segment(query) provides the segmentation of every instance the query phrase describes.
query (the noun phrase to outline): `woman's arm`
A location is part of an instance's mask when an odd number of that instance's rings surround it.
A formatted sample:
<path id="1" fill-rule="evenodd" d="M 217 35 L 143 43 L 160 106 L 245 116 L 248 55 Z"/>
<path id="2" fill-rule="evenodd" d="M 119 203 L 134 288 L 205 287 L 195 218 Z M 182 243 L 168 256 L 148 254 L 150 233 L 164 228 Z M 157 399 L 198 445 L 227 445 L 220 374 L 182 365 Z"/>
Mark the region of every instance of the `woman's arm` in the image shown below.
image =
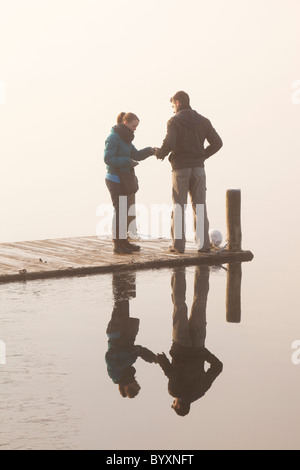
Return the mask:
<path id="1" fill-rule="evenodd" d="M 131 158 L 136 161 L 140 161 L 144 160 L 152 155 L 154 155 L 154 150 L 152 147 L 148 147 L 141 150 L 137 150 L 134 146 L 135 145 L 131 144 Z"/>
<path id="2" fill-rule="evenodd" d="M 139 345 L 136 345 L 135 347 L 138 354 L 143 360 L 150 363 L 157 362 L 157 358 L 155 354 L 147 348 Z"/>

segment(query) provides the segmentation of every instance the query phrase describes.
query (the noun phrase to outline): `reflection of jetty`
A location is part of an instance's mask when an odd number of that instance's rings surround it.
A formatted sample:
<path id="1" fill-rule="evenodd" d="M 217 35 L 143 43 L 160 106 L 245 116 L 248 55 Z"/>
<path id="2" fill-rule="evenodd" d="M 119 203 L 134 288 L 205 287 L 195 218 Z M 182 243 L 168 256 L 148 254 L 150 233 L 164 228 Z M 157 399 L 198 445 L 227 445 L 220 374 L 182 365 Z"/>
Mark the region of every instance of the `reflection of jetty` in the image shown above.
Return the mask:
<path id="1" fill-rule="evenodd" d="M 111 240 L 103 240 L 92 236 L 90 237 L 81 237 L 7 243 L 0 244 L 0 282 L 9 282 L 23 280 L 72 276 L 89 274 L 115 272 L 120 270 L 147 269 L 185 265 L 196 265 L 201 264 L 214 265 L 234 262 L 251 261 L 254 255 L 249 251 L 241 251 L 233 252 L 226 250 L 213 250 L 209 253 L 197 253 L 193 243 L 187 243 L 187 248 L 184 254 L 173 254 L 168 252 L 170 240 L 140 241 L 141 251 L 137 254 L 124 255 L 114 254 Z"/>
<path id="2" fill-rule="evenodd" d="M 112 241 L 99 238 L 95 236 L 54 239 L 8 243 L 0 244 L 0 282 L 11 282 L 23 280 L 64 277 L 90 274 L 114 272 L 122 270 L 129 270 L 148 269 L 189 265 L 220 265 L 226 263 L 237 263 L 253 260 L 253 254 L 249 251 L 242 250 L 241 245 L 242 238 L 240 213 L 241 209 L 241 195 L 240 190 L 228 190 L 226 197 L 227 225 L 227 237 L 228 243 L 226 248 L 214 248 L 208 253 L 198 253 L 193 243 L 186 243 L 186 250 L 184 254 L 177 254 L 169 253 L 168 248 L 171 242 L 164 239 L 138 242 L 142 249 L 137 254 L 123 255 L 113 253 Z M 228 291 L 234 291 L 239 285 L 240 280 L 239 270 L 233 269 L 229 278 Z M 236 311 L 236 307 L 231 308 L 229 304 L 228 311 Z M 236 298 L 233 304 L 238 305 L 240 298 Z M 233 317 L 238 318 L 236 312 Z"/>

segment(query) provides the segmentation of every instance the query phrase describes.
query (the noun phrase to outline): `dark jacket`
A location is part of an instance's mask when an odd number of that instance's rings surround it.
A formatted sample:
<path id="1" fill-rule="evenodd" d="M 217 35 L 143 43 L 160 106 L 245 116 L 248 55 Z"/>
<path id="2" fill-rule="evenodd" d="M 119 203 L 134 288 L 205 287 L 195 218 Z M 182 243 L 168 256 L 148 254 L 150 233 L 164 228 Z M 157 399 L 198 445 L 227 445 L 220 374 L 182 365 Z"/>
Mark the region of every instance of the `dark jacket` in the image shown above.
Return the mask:
<path id="1" fill-rule="evenodd" d="M 172 364 L 164 354 L 158 354 L 158 362 L 165 374 L 169 378 L 168 390 L 171 396 L 178 398 L 187 403 L 191 403 L 204 396 L 210 388 L 215 380 L 221 373 L 223 369 L 223 363 L 218 359 L 205 348 L 188 348 L 174 343 L 169 353 L 172 357 Z M 211 366 L 205 372 L 205 362 Z"/>
<path id="2" fill-rule="evenodd" d="M 105 359 L 107 366 L 107 371 L 109 376 L 115 384 L 119 384 L 126 385 L 132 382 L 136 371 L 133 365 L 136 361 L 138 357 L 140 357 L 147 362 L 151 363 L 155 362 L 156 358 L 153 352 L 146 348 L 140 345 L 126 344 L 113 345 L 109 344 L 109 348 L 105 355 Z"/>
<path id="3" fill-rule="evenodd" d="M 119 384 L 126 385 L 132 382 L 136 371 L 133 365 L 139 356 L 148 363 L 154 362 L 156 358 L 153 352 L 146 348 L 139 345 L 134 344 L 139 328 L 139 319 L 137 318 L 127 317 L 129 318 L 120 318 L 120 322 L 114 320 L 110 322 L 107 329 L 108 343 L 108 350 L 105 356 L 108 374 L 114 383 Z M 120 311 L 114 311 L 115 315 L 121 314 L 120 308 L 123 306 L 123 312 L 129 302 L 128 301 L 118 302 Z"/>
<path id="4" fill-rule="evenodd" d="M 189 168 L 194 167 L 203 167 L 205 160 L 217 152 L 221 148 L 223 144 L 221 139 L 209 120 L 191 109 L 184 109 L 179 111 L 176 115 L 169 120 L 167 126 L 167 134 L 163 142 L 162 148 L 158 151 L 157 156 L 162 159 L 172 152 L 169 159 L 173 169 Z M 209 144 L 205 149 L 204 147 L 205 139 Z"/>

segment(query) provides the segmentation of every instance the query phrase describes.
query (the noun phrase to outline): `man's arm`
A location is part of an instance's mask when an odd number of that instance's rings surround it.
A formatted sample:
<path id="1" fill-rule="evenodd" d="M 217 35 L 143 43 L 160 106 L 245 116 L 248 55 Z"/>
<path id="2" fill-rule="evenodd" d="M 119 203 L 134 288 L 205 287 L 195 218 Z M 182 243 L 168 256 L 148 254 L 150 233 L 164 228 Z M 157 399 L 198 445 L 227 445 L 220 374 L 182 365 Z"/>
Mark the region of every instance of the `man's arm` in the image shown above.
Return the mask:
<path id="1" fill-rule="evenodd" d="M 206 159 L 213 155 L 218 151 L 220 150 L 223 145 L 222 139 L 221 138 L 213 127 L 210 121 L 208 121 L 208 126 L 209 126 L 206 138 L 209 143 L 209 144 L 205 149 L 205 157 Z"/>
<path id="2" fill-rule="evenodd" d="M 206 379 L 206 389 L 208 390 L 211 386 L 215 379 L 222 373 L 223 369 L 223 365 L 221 361 L 215 356 L 206 349 L 205 350 L 205 359 L 210 365 L 210 366 L 205 375 Z"/>
<path id="3" fill-rule="evenodd" d="M 164 353 L 159 353 L 161 354 L 157 354 L 157 363 L 159 364 L 163 371 L 165 375 L 169 378 L 171 374 L 172 369 L 172 365 L 169 360 Z"/>
<path id="4" fill-rule="evenodd" d="M 167 133 L 162 145 L 161 149 L 156 149 L 155 154 L 158 158 L 163 160 L 175 147 L 176 145 L 177 135 L 177 131 L 176 126 L 171 119 L 170 121 L 169 119 L 167 126 Z"/>

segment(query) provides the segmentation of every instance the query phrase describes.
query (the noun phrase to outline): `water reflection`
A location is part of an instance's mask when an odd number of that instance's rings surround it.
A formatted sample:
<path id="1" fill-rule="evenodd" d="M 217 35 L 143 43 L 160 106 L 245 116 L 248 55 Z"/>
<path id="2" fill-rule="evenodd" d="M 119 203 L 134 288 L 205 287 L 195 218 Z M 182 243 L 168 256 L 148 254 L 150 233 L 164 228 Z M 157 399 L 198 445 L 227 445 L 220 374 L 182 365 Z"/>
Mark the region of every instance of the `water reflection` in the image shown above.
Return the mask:
<path id="1" fill-rule="evenodd" d="M 136 337 L 138 333 L 140 320 L 137 318 L 130 317 L 129 299 L 136 296 L 135 279 L 135 273 L 113 273 L 113 284 L 114 304 L 111 318 L 106 331 L 108 338 L 108 350 L 105 357 L 107 366 L 107 371 L 114 384 L 118 385 L 120 393 L 122 397 L 134 398 L 139 392 L 141 388 L 135 377 L 136 370 L 133 366 L 139 356 L 145 361 L 151 363 L 156 362 L 156 355 L 147 348 L 140 345 L 135 345 Z"/>
<path id="2" fill-rule="evenodd" d="M 227 322 L 232 323 L 241 323 L 241 290 L 242 270 L 241 263 L 233 263 L 229 264 L 228 263 L 227 274 L 226 303 L 226 316 Z"/>
<path id="3" fill-rule="evenodd" d="M 138 357 L 149 363 L 158 364 L 168 380 L 167 391 L 174 398 L 172 407 L 179 416 L 185 416 L 190 412 L 191 404 L 205 395 L 223 370 L 223 365 L 220 359 L 205 347 L 207 331 L 207 324 L 206 311 L 209 288 L 210 271 L 222 268 L 202 265 L 195 267 L 193 301 L 190 313 L 186 301 L 187 284 L 185 267 L 175 267 L 171 273 L 171 282 L 173 310 L 172 337 L 172 342 L 168 358 L 166 353 L 155 353 L 146 347 L 135 344 L 141 320 L 130 316 L 130 300 L 136 296 L 136 273 L 132 272 L 120 273 L 114 273 L 112 282 L 114 302 L 112 314 L 106 330 L 108 338 L 108 350 L 105 356 L 108 374 L 114 384 L 118 385 L 119 390 L 122 397 L 133 398 L 137 396 L 141 388 L 136 378 L 136 370 L 134 365 Z M 226 302 L 226 316 L 227 322 L 241 322 L 241 262 L 227 265 L 227 277 Z"/>
<path id="4" fill-rule="evenodd" d="M 186 275 L 185 268 L 175 268 L 171 278 L 173 310 L 173 342 L 170 350 L 171 362 L 164 353 L 158 355 L 158 362 L 168 380 L 168 392 L 174 399 L 172 407 L 178 415 L 183 416 L 188 415 L 192 403 L 204 396 L 223 369 L 223 363 L 205 347 L 206 333 L 206 308 L 209 289 L 209 282 L 210 268 L 206 266 L 198 266 L 195 271 L 194 284 L 194 295 L 192 307 L 189 316 L 186 301 Z M 206 362 L 209 367 L 205 366 Z"/>

